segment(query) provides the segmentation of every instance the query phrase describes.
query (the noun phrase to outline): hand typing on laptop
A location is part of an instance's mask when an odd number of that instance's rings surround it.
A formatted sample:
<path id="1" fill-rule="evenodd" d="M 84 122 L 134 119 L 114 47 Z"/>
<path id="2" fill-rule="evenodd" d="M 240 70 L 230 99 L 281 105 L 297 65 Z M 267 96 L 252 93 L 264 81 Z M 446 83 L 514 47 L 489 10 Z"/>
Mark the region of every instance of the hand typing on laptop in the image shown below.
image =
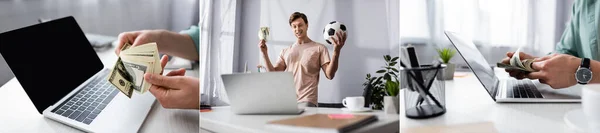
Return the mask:
<path id="1" fill-rule="evenodd" d="M 199 79 L 194 77 L 185 76 L 185 69 L 181 68 L 170 72 L 163 76 L 162 74 L 157 74 L 145 73 L 144 78 L 148 83 L 152 84 L 149 90 L 157 99 L 164 108 L 199 109 Z M 198 35 L 199 31 L 196 27 L 192 27 L 188 32 L 183 32 L 179 33 L 163 30 L 146 30 L 126 32 L 119 34 L 118 41 L 119 46 L 116 49 L 115 53 L 119 55 L 121 47 L 126 43 L 132 43 L 133 48 L 134 47 L 152 42 L 156 42 L 159 52 L 168 55 L 178 56 L 183 58 L 196 61 L 199 59 L 198 48 Z M 163 56 L 161 63 L 163 69 L 169 57 Z"/>

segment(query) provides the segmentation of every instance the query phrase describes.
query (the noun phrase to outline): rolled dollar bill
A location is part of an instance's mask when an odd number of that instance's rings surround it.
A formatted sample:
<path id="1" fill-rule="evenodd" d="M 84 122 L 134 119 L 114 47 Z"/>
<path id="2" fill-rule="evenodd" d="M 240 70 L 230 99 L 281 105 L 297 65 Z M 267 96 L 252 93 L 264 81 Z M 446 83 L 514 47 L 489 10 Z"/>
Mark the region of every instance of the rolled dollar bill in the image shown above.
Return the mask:
<path id="1" fill-rule="evenodd" d="M 511 58 L 510 61 L 510 65 L 512 66 L 516 66 L 522 68 L 524 68 L 524 66 L 521 61 L 520 56 L 520 52 L 521 48 L 518 48 Z"/>
<path id="2" fill-rule="evenodd" d="M 270 33 L 269 32 L 269 27 L 260 27 L 258 34 L 258 36 L 260 40 L 264 40 L 266 41 Z"/>
<path id="3" fill-rule="evenodd" d="M 533 61 L 533 59 L 526 59 L 522 61 L 523 66 L 524 66 L 523 68 L 528 71 L 532 72 L 534 71 L 538 71 L 534 69 L 533 69 L 532 65 Z"/>

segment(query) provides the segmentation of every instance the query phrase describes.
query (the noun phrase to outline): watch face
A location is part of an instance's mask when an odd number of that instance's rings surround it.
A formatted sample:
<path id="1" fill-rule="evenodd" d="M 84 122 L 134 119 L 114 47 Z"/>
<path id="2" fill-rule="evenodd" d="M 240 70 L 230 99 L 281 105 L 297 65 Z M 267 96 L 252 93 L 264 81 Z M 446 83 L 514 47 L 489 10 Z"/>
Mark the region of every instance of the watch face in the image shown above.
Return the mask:
<path id="1" fill-rule="evenodd" d="M 576 75 L 576 79 L 577 81 L 586 83 L 590 81 L 592 78 L 592 74 L 591 70 L 590 70 L 586 68 L 582 68 L 578 70 L 577 69 Z"/>

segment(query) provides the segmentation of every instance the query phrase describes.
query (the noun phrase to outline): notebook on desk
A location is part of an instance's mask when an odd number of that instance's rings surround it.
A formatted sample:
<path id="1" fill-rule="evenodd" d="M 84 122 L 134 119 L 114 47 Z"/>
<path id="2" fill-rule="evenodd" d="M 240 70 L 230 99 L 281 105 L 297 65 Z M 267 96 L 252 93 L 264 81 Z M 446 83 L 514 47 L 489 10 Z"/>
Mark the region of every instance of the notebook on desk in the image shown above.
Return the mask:
<path id="1" fill-rule="evenodd" d="M 497 133 L 497 130 L 492 122 L 480 122 L 476 123 L 459 124 L 455 125 L 445 125 L 425 126 L 419 127 L 405 128 L 400 131 L 403 133 Z"/>
<path id="2" fill-rule="evenodd" d="M 293 132 L 300 132 L 323 133 L 342 133 L 350 131 L 367 125 L 378 120 L 378 118 L 374 115 L 365 115 L 343 114 L 311 114 L 313 115 L 308 115 L 286 119 L 271 121 L 267 123 L 267 127 L 278 130 Z"/>

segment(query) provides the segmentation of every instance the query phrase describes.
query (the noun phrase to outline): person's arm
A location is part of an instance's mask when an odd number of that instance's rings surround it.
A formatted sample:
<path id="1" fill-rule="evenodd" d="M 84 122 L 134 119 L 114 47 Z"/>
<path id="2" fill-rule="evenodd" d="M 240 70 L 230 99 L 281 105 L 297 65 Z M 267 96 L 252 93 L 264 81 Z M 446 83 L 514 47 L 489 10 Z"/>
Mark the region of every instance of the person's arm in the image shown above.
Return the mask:
<path id="1" fill-rule="evenodd" d="M 337 36 L 337 38 L 330 37 L 330 41 L 334 43 L 333 44 L 334 51 L 333 56 L 333 60 L 329 61 L 329 54 L 326 48 L 323 48 L 326 55 L 326 59 L 322 54 L 321 58 L 321 63 L 324 71 L 327 78 L 331 80 L 334 78 L 336 73 L 338 69 L 338 64 L 340 52 L 345 43 L 347 36 L 346 32 L 344 32 L 338 31 Z"/>
<path id="2" fill-rule="evenodd" d="M 264 66 L 268 72 L 279 71 L 284 71 L 286 68 L 285 62 L 284 61 L 283 56 L 285 52 L 285 50 L 281 50 L 283 51 L 281 52 L 279 58 L 277 62 L 274 67 L 270 60 L 268 53 L 269 52 L 261 52 L 262 54 L 263 59 L 265 62 L 265 66 Z"/>
<path id="3" fill-rule="evenodd" d="M 555 49 L 555 53 L 559 53 L 572 55 L 575 56 L 580 57 L 579 54 L 576 49 L 578 45 L 576 44 L 581 44 L 579 34 L 579 19 L 580 17 L 577 12 L 578 12 L 579 2 L 575 1 L 572 7 L 571 15 L 572 17 L 563 34 L 560 40 L 556 45 Z"/>
<path id="4" fill-rule="evenodd" d="M 323 70 L 327 79 L 331 80 L 334 78 L 336 73 L 338 69 L 339 51 L 340 50 L 334 50 L 333 54 L 333 58 L 330 62 L 329 59 L 329 54 L 326 48 L 323 53 L 321 58 Z"/>
<path id="5" fill-rule="evenodd" d="M 159 38 L 160 38 L 158 43 L 163 44 L 168 44 L 166 45 L 158 45 L 158 49 L 160 49 L 162 53 L 169 55 L 175 56 L 195 61 L 199 60 L 198 48 L 199 29 L 193 25 L 190 29 L 182 31 L 178 33 L 164 30 L 161 33 Z"/>
<path id="6" fill-rule="evenodd" d="M 590 68 L 592 72 L 592 81 L 591 79 L 590 83 L 600 83 L 600 62 L 595 60 L 590 59 Z"/>

